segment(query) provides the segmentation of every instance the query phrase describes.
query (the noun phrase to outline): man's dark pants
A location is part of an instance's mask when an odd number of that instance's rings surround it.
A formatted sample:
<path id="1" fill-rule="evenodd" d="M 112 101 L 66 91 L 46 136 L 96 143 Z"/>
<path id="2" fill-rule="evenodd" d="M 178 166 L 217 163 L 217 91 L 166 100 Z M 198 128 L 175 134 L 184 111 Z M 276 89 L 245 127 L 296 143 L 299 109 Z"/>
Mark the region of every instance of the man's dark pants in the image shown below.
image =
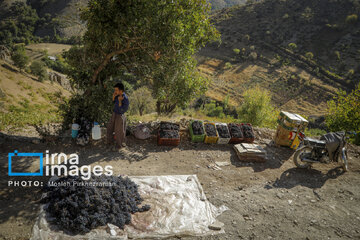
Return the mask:
<path id="1" fill-rule="evenodd" d="M 107 143 L 110 144 L 113 142 L 113 132 L 115 132 L 115 135 L 116 147 L 122 147 L 122 143 L 126 143 L 126 116 L 123 114 L 117 114 L 113 112 L 109 122 L 108 121 L 107 130 Z"/>

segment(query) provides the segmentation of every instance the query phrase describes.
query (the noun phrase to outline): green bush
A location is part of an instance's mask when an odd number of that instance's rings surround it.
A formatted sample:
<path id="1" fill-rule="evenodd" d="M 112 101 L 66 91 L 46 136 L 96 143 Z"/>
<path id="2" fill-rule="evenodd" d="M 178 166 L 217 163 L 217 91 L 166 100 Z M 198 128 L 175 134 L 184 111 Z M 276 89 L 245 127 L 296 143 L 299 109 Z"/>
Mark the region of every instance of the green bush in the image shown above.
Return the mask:
<path id="1" fill-rule="evenodd" d="M 296 50 L 297 49 L 297 45 L 294 43 L 289 43 L 288 45 L 291 50 Z"/>
<path id="2" fill-rule="evenodd" d="M 25 68 L 29 61 L 29 57 L 26 54 L 24 45 L 17 45 L 14 50 L 11 56 L 12 61 L 13 61 L 15 66 L 19 68 L 21 72 L 24 68 Z"/>
<path id="3" fill-rule="evenodd" d="M 240 53 L 240 49 L 235 48 L 234 50 L 233 48 L 233 52 L 238 55 Z"/>
<path id="4" fill-rule="evenodd" d="M 314 136 L 319 136 L 323 135 L 327 133 L 325 130 L 319 129 L 318 128 L 310 129 L 307 128 L 305 131 L 305 135 L 309 137 Z"/>
<path id="5" fill-rule="evenodd" d="M 326 118 L 326 123 L 331 131 L 339 131 L 343 130 L 348 131 L 360 131 L 360 82 L 352 92 L 348 94 L 344 91 L 340 90 L 338 92 L 334 99 L 328 102 L 328 114 Z"/>
<path id="6" fill-rule="evenodd" d="M 215 100 L 210 102 L 211 103 L 205 104 L 205 114 L 210 117 L 217 117 L 221 118 L 225 117 L 225 114 L 223 112 L 223 108 L 220 106 L 216 106 Z"/>
<path id="7" fill-rule="evenodd" d="M 261 87 L 255 86 L 257 87 L 245 91 L 243 95 L 244 99 L 242 103 L 239 108 L 238 113 L 239 119 L 243 122 L 250 123 L 255 126 L 261 126 L 274 128 L 276 124 L 276 120 L 278 115 L 278 111 L 271 105 L 271 96 L 269 91 L 259 88 Z"/>
<path id="8" fill-rule="evenodd" d="M 226 62 L 225 65 L 225 69 L 231 69 L 233 66 L 230 62 Z"/>
<path id="9" fill-rule="evenodd" d="M 349 15 L 347 16 L 345 21 L 347 22 L 345 23 L 352 24 L 356 23 L 358 19 L 358 15 L 356 14 L 351 14 L 353 15 Z"/>
<path id="10" fill-rule="evenodd" d="M 47 79 L 48 76 L 46 68 L 44 63 L 40 61 L 35 61 L 31 63 L 30 67 L 31 73 L 37 76 L 38 77 L 38 81 L 42 82 Z"/>
<path id="11" fill-rule="evenodd" d="M 314 55 L 312 52 L 306 52 L 305 55 L 305 57 L 309 59 L 313 59 Z"/>

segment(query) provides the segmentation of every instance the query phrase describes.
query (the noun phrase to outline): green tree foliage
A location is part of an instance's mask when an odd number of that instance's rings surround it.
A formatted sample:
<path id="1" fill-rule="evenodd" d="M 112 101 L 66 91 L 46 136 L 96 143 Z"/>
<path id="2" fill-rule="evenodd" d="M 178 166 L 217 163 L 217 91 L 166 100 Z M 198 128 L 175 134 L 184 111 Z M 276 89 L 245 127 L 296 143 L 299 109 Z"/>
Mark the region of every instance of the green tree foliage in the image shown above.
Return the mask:
<path id="1" fill-rule="evenodd" d="M 326 118 L 326 123 L 331 131 L 339 131 L 343 130 L 348 131 L 356 131 L 360 132 L 360 82 L 352 92 L 348 94 L 344 91 L 340 90 L 334 98 L 334 99 L 328 102 L 328 114 Z"/>
<path id="2" fill-rule="evenodd" d="M 23 43 L 28 44 L 34 42 L 39 42 L 43 41 L 48 42 L 54 42 L 71 44 L 80 43 L 80 37 L 75 36 L 70 38 L 60 38 L 56 33 L 56 29 L 62 24 L 62 20 L 57 18 L 48 13 L 43 14 L 45 5 L 55 2 L 55 0 L 30 0 L 26 1 L 14 1 L 8 9 L 3 9 L 0 18 L 0 44 L 11 46 L 15 43 Z M 40 29 L 46 29 L 46 30 L 50 36 L 40 37 L 35 35 L 35 32 Z"/>
<path id="3" fill-rule="evenodd" d="M 207 42 L 218 38 L 218 33 L 211 23 L 208 14 L 210 9 L 205 0 L 186 0 L 182 1 L 162 0 L 135 1 L 95 0 L 90 0 L 86 9 L 81 13 L 81 17 L 87 24 L 87 30 L 84 37 L 84 45 L 75 47 L 68 52 L 68 62 L 71 68 L 70 75 L 75 85 L 86 92 L 88 100 L 92 97 L 92 93 L 103 91 L 107 80 L 124 69 L 151 86 L 156 99 L 158 112 L 172 112 L 177 106 L 182 107 L 187 105 L 194 97 L 204 92 L 208 84 L 208 80 L 200 77 L 196 67 L 196 62 L 191 56 Z M 100 101 L 105 101 L 108 105 L 112 95 L 103 96 Z M 94 101 L 93 108 L 98 108 L 98 101 Z"/>
<path id="4" fill-rule="evenodd" d="M 10 45 L 14 43 L 18 43 L 22 42 L 27 44 L 36 39 L 33 35 L 36 26 L 39 19 L 37 12 L 25 3 L 20 1 L 18 2 L 14 2 L 10 7 L 6 15 L 1 18 L 0 25 L 0 44 Z"/>
<path id="5" fill-rule="evenodd" d="M 225 117 L 225 115 L 223 111 L 223 107 L 221 106 L 217 106 L 214 100 L 210 102 L 211 103 L 205 104 L 205 112 L 207 116 L 212 117 L 217 117 L 221 118 Z"/>
<path id="6" fill-rule="evenodd" d="M 289 42 L 288 47 L 293 51 L 297 49 L 297 45 L 294 43 L 290 43 Z"/>
<path id="7" fill-rule="evenodd" d="M 240 49 L 235 48 L 234 50 L 233 48 L 233 52 L 238 55 L 239 53 L 240 55 Z"/>
<path id="8" fill-rule="evenodd" d="M 13 61 L 15 66 L 19 68 L 21 72 L 24 68 L 25 68 L 29 61 L 29 57 L 26 54 L 25 48 L 24 45 L 17 45 L 14 50 L 11 56 L 12 61 Z"/>
<path id="9" fill-rule="evenodd" d="M 311 60 L 312 58 L 313 60 L 314 54 L 311 52 L 306 52 L 305 55 L 305 57 Z"/>
<path id="10" fill-rule="evenodd" d="M 138 114 L 141 116 L 144 114 L 149 113 L 155 109 L 155 100 L 153 99 L 151 91 L 146 87 L 142 87 L 137 89 L 130 95 L 131 111 L 132 109 L 133 113 Z"/>
<path id="11" fill-rule="evenodd" d="M 30 66 L 31 73 L 37 76 L 38 76 L 38 81 L 43 82 L 48 76 L 45 64 L 43 62 L 39 61 L 33 61 Z"/>
<path id="12" fill-rule="evenodd" d="M 255 126 L 267 126 L 272 127 L 275 123 L 277 115 L 277 111 L 275 109 L 271 104 L 271 96 L 269 91 L 259 88 L 261 87 L 255 86 L 257 87 L 245 91 L 243 95 L 244 99 L 242 103 L 239 108 L 238 113 L 239 118 L 242 122 L 249 123 Z"/>
<path id="13" fill-rule="evenodd" d="M 347 22 L 345 23 L 352 24 L 356 23 L 358 19 L 358 15 L 356 14 L 351 14 L 353 15 L 349 15 L 347 16 L 345 21 Z"/>

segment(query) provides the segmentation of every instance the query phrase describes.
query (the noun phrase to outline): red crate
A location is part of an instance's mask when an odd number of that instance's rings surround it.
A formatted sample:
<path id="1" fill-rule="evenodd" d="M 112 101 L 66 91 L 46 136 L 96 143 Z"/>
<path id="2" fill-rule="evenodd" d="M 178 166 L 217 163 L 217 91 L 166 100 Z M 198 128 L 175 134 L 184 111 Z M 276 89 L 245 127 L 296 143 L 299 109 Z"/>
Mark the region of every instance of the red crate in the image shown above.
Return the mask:
<path id="1" fill-rule="evenodd" d="M 244 136 L 244 141 L 242 142 L 249 143 L 253 143 L 255 139 L 254 137 L 250 138 L 246 138 L 245 135 Z M 241 124 L 243 128 L 244 125 L 248 125 L 251 129 L 252 135 L 255 136 L 254 133 L 252 126 L 250 123 L 246 123 L 246 124 L 243 123 Z M 244 130 L 242 128 L 243 132 L 243 133 L 244 135 Z"/>
<path id="2" fill-rule="evenodd" d="M 244 138 L 241 138 L 233 137 L 232 131 L 231 133 L 229 125 L 228 123 L 228 127 L 230 132 L 231 138 L 229 142 L 229 144 L 236 144 L 244 142 Z M 242 125 L 237 123 L 231 123 L 234 124 L 240 127 L 241 133 L 242 131 Z"/>
<path id="3" fill-rule="evenodd" d="M 177 130 L 179 137 L 177 138 L 161 138 L 160 135 L 160 131 L 158 131 L 157 139 L 157 143 L 158 145 L 173 146 L 178 146 L 180 143 L 180 135 L 178 131 Z M 175 130 L 163 130 L 166 131 L 177 131 Z"/>

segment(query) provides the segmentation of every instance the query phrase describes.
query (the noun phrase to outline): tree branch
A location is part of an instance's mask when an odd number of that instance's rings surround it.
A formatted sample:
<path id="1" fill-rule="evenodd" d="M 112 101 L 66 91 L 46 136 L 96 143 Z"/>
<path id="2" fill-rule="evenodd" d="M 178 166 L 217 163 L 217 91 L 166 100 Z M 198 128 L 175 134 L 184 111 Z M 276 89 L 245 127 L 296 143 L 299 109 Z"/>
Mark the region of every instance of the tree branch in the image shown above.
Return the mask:
<path id="1" fill-rule="evenodd" d="M 109 62 L 113 56 L 126 53 L 126 52 L 138 49 L 140 48 L 136 47 L 130 48 L 128 43 L 126 48 L 120 50 L 114 51 L 106 55 L 103 61 L 102 62 L 95 71 L 93 75 L 91 80 L 92 84 L 95 84 L 97 79 L 97 77 L 99 74 L 106 66 Z"/>

